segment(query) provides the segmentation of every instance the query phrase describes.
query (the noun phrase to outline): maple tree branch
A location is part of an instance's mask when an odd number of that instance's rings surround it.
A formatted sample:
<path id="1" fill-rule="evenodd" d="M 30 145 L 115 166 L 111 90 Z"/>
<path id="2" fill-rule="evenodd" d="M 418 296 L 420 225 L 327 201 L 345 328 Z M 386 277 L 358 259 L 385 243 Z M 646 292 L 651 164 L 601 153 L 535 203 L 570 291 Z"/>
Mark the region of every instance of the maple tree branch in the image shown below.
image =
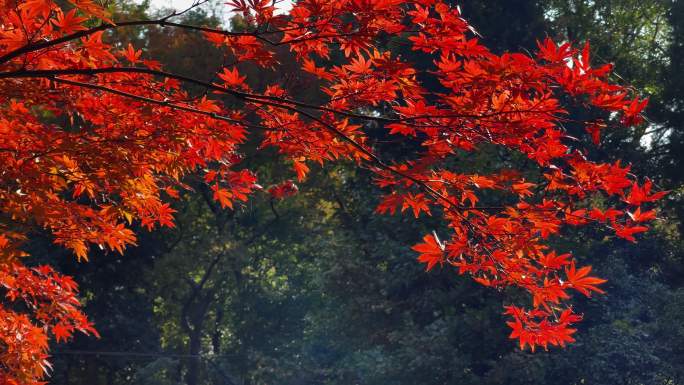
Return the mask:
<path id="1" fill-rule="evenodd" d="M 361 152 L 379 167 L 416 184 L 433 196 L 447 203 L 449 207 L 453 207 L 462 210 L 466 208 L 456 204 L 422 181 L 412 176 L 402 172 L 384 162 L 373 153 L 338 129 L 312 114 L 287 104 L 299 105 L 300 103 L 288 100 L 282 101 L 286 104 L 272 102 L 265 100 L 252 100 L 253 95 L 208 83 L 192 78 L 156 70 L 134 67 L 109 67 L 111 68 L 89 69 L 17 71 L 0 73 L 0 78 L 29 77 L 42 77 L 51 79 L 55 81 L 82 87 L 100 90 L 146 102 L 204 115 L 217 119 L 242 124 L 241 122 L 209 112 L 168 102 L 161 101 L 99 85 L 69 80 L 55 77 L 55 75 L 85 75 L 101 73 L 113 73 L 122 72 L 145 73 L 170 77 L 196 84 L 206 86 L 216 90 L 227 92 L 247 101 L 265 104 L 298 113 L 318 123 Z M 263 96 L 270 100 L 281 100 L 281 98 Z M 304 107 L 317 108 L 315 106 L 302 103 Z"/>
<path id="2" fill-rule="evenodd" d="M 320 124 L 343 140 L 347 142 L 364 154 L 374 163 L 380 167 L 396 175 L 415 183 L 434 197 L 446 203 L 448 208 L 452 208 L 456 210 L 461 210 L 468 209 L 460 205 L 456 204 L 446 197 L 419 179 L 400 171 L 384 162 L 375 154 L 334 126 L 311 114 L 310 113 L 286 106 L 282 107 L 305 116 L 315 121 Z"/>
<path id="3" fill-rule="evenodd" d="M 256 103 L 269 105 L 282 108 L 284 104 L 331 113 L 351 118 L 388 123 L 403 122 L 422 119 L 457 118 L 482 119 L 502 115 L 528 113 L 541 113 L 546 114 L 550 111 L 517 111 L 500 111 L 489 114 L 456 114 L 434 115 L 420 115 L 397 118 L 359 114 L 348 111 L 339 110 L 320 105 L 315 105 L 287 98 L 243 92 L 187 76 L 170 72 L 142 67 L 104 67 L 100 68 L 64 69 L 42 70 L 20 70 L 4 72 L 0 72 L 0 79 L 7 78 L 46 78 L 57 75 L 90 75 L 124 73 L 139 73 L 160 76 L 185 82 L 229 94 L 244 100 Z"/>
<path id="4" fill-rule="evenodd" d="M 105 67 L 107 68 L 83 69 L 35 70 L 23 70 L 0 73 L 0 79 L 5 78 L 27 77 L 32 78 L 49 78 L 74 85 L 101 90 L 143 101 L 191 112 L 202 114 L 214 118 L 240 124 L 240 122 L 216 114 L 190 107 L 182 106 L 137 95 L 90 83 L 85 83 L 54 77 L 56 75 L 93 75 L 103 73 L 142 73 L 172 78 L 227 93 L 249 102 L 268 105 L 298 113 L 320 124 L 326 129 L 345 141 L 358 150 L 379 167 L 416 184 L 422 189 L 437 199 L 447 203 L 447 207 L 462 211 L 470 208 L 456 204 L 421 180 L 400 171 L 384 162 L 372 152 L 340 130 L 314 115 L 293 106 L 321 110 L 359 118 L 374 118 L 369 116 L 354 114 L 282 98 L 248 93 L 220 86 L 193 78 L 163 71 L 137 67 Z"/>
<path id="5" fill-rule="evenodd" d="M 167 101 L 163 101 L 143 96 L 130 93 L 105 86 L 95 84 L 76 81 L 53 76 L 47 78 L 53 81 L 74 86 L 98 90 L 133 99 L 143 102 L 162 106 L 193 113 L 207 116 L 214 119 L 220 120 L 250 128 L 255 128 L 265 130 L 269 129 L 266 127 L 257 125 L 247 124 L 245 122 L 234 119 L 212 112 L 202 110 L 195 108 L 174 103 Z"/>
<path id="6" fill-rule="evenodd" d="M 289 104 L 299 107 L 335 113 L 350 117 L 369 120 L 378 119 L 374 117 L 356 114 L 344 111 L 335 110 L 322 106 L 314 105 L 285 98 L 243 92 L 187 76 L 164 71 L 141 67 L 105 67 L 101 68 L 65 69 L 43 70 L 21 70 L 5 72 L 0 72 L 0 79 L 13 78 L 48 78 L 60 75 L 90 75 L 124 73 L 137 73 L 153 75 L 179 80 L 188 83 L 197 85 L 232 95 L 241 99 L 251 102 L 279 107 L 283 107 L 283 103 Z"/>
<path id="7" fill-rule="evenodd" d="M 152 69 L 133 67 L 111 67 L 96 69 L 39 70 L 33 71 L 19 71 L 0 73 L 0 78 L 25 77 L 43 77 L 67 84 L 99 90 L 150 103 L 208 116 L 212 118 L 246 126 L 243 122 L 213 113 L 195 108 L 158 100 L 99 85 L 55 77 L 54 74 L 75 75 L 88 75 L 100 73 L 143 73 L 174 78 L 228 93 L 249 102 L 268 105 L 300 114 L 316 122 L 332 133 L 358 150 L 377 166 L 417 185 L 423 190 L 438 200 L 446 203 L 446 208 L 460 216 L 462 211 L 468 210 L 491 209 L 501 209 L 501 207 L 467 207 L 455 203 L 423 181 L 398 170 L 380 159 L 377 155 L 332 125 L 312 114 L 295 107 L 298 106 L 306 108 L 327 110 L 321 107 L 282 98 L 258 95 L 238 91 L 185 76 Z M 333 110 L 329 112 L 345 114 L 344 111 Z M 367 117 L 364 115 L 351 114 L 362 118 Z M 262 98 L 267 100 L 253 100 Z"/>
<path id="8" fill-rule="evenodd" d="M 276 107 L 289 110 L 302 115 L 318 123 L 341 139 L 347 142 L 366 156 L 374 164 L 404 179 L 409 180 L 414 183 L 430 195 L 437 199 L 446 203 L 445 208 L 463 219 L 464 225 L 469 228 L 473 234 L 478 234 L 474 224 L 462 216 L 462 211 L 468 210 L 491 209 L 501 209 L 502 207 L 495 206 L 489 207 L 466 207 L 455 203 L 445 196 L 428 185 L 423 181 L 400 171 L 382 161 L 379 157 L 359 143 L 332 125 L 317 117 L 307 112 L 288 105 L 280 105 L 273 103 L 266 103 Z M 146 102 L 183 110 L 188 112 L 200 114 L 221 120 L 226 120 L 233 123 L 244 124 L 238 121 L 205 111 L 172 103 L 157 100 L 99 85 L 79 82 L 61 78 L 51 77 L 52 80 L 76 86 L 95 89 Z M 490 250 L 484 250 L 490 254 Z"/>
<path id="9" fill-rule="evenodd" d="M 289 106 L 278 106 L 298 113 L 299 113 L 317 122 L 343 140 L 350 144 L 365 155 L 378 166 L 403 178 L 407 179 L 420 186 L 428 192 L 436 197 L 445 201 L 451 206 L 457 207 L 461 209 L 465 208 L 455 204 L 438 192 L 420 180 L 416 178 L 397 170 L 380 159 L 376 155 L 332 125 L 313 115 Z M 244 126 L 244 123 L 218 114 L 176 104 L 149 98 L 114 89 L 109 87 L 54 77 L 50 77 L 51 80 L 75 86 L 94 89 L 150 103 L 208 116 L 212 118 L 242 125 Z"/>
<path id="10" fill-rule="evenodd" d="M 55 77 L 49 77 L 53 81 L 79 87 L 94 89 L 145 102 L 193 113 L 204 115 L 214 119 L 221 120 L 247 127 L 267 130 L 268 128 L 262 126 L 249 124 L 210 112 L 169 102 L 154 99 L 118 90 L 105 86 L 81 82 Z M 382 168 L 387 170 L 403 178 L 408 179 L 417 184 L 423 187 L 432 194 L 441 195 L 423 182 L 411 176 L 401 172 L 386 164 L 373 153 L 333 126 L 312 115 L 300 110 L 281 106 L 294 112 L 300 113 L 319 123 L 339 137 L 349 143 L 367 156 L 375 163 Z M 442 196 L 452 207 L 454 203 L 447 200 Z"/>
<path id="11" fill-rule="evenodd" d="M 243 36 L 253 36 L 270 44 L 275 43 L 260 35 L 278 33 L 281 31 L 251 32 L 234 32 L 218 29 L 173 22 L 168 21 L 168 19 L 177 15 L 175 13 L 160 19 L 150 20 L 139 20 L 119 22 L 115 24 L 104 24 L 85 30 L 79 31 L 54 39 L 37 43 L 30 43 L 7 53 L 0 57 L 0 63 L 4 63 L 24 54 L 51 47 L 91 35 L 100 32 L 123 27 L 156 25 L 164 27 L 166 26 L 201 32 L 206 32 L 228 36 L 236 37 Z"/>
<path id="12" fill-rule="evenodd" d="M 270 35 L 297 30 L 305 30 L 311 27 L 310 25 L 305 25 L 289 28 L 274 30 L 246 32 L 237 32 L 221 29 L 174 22 L 169 21 L 169 19 L 178 16 L 187 11 L 187 10 L 180 13 L 175 12 L 160 19 L 148 20 L 137 20 L 118 22 L 111 24 L 104 24 L 85 30 L 74 32 L 55 39 L 35 43 L 31 42 L 21 47 L 0 56 L 0 63 L 4 63 L 25 54 L 54 46 L 81 38 L 100 32 L 125 27 L 146 26 L 155 25 L 163 27 L 172 27 L 191 31 L 211 33 L 231 37 L 252 36 L 272 46 L 278 46 L 318 39 L 361 35 L 357 32 L 333 34 L 326 34 L 314 35 L 277 42 L 264 37 L 264 35 Z"/>
<path id="13" fill-rule="evenodd" d="M 208 88 L 217 91 L 223 92 L 248 101 L 275 106 L 281 106 L 283 102 L 305 108 L 318 109 L 324 109 L 319 106 L 309 104 L 283 98 L 271 96 L 254 94 L 240 91 L 204 81 L 191 77 L 164 71 L 141 67 L 104 67 L 100 68 L 37 70 L 21 70 L 5 72 L 0 72 L 0 79 L 13 78 L 49 78 L 53 76 L 64 75 L 91 75 L 104 74 L 127 73 L 137 73 L 153 75 L 174 79 Z M 280 103 L 269 103 L 268 100 L 280 102 Z M 250 99 L 263 99 L 263 101 L 255 100 Z"/>

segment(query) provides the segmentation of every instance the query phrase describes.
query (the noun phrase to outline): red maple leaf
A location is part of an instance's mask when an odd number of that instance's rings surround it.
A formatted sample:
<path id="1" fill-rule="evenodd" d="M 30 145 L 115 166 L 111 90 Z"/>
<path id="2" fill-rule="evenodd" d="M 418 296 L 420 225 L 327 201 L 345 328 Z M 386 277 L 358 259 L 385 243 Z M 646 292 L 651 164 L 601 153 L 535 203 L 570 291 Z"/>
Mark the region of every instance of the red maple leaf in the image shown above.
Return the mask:
<path id="1" fill-rule="evenodd" d="M 432 235 L 426 235 L 422 240 L 425 242 L 415 245 L 412 249 L 420 253 L 418 261 L 422 263 L 426 263 L 426 270 L 429 271 L 438 263 L 444 263 L 444 246 Z"/>
<path id="2" fill-rule="evenodd" d="M 600 278 L 588 276 L 591 271 L 591 266 L 586 266 L 576 270 L 574 260 L 570 265 L 570 267 L 565 267 L 566 278 L 567 280 L 565 284 L 587 296 L 590 296 L 591 292 L 594 291 L 599 293 L 603 293 L 605 292 L 596 286 L 606 282 L 606 280 Z"/>

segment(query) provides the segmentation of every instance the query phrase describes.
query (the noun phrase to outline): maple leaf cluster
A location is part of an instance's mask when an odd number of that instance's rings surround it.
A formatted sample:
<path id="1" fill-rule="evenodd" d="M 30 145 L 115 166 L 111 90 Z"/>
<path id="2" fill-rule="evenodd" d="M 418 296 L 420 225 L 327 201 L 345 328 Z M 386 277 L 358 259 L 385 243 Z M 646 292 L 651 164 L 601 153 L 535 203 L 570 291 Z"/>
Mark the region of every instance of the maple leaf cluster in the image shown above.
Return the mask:
<path id="1" fill-rule="evenodd" d="M 567 227 L 599 225 L 632 242 L 656 215 L 650 205 L 664 195 L 630 174 L 629 166 L 592 162 L 579 141 L 570 139 L 561 124 L 569 118 L 562 101 L 570 100 L 588 110 L 608 112 L 581 123 L 594 143 L 600 143 L 601 131 L 614 126 L 639 124 L 646 101 L 608 80 L 611 66 L 591 67 L 589 44 L 580 49 L 544 39 L 535 57 L 519 53 L 493 54 L 479 41 L 456 7 L 439 0 L 300 0 L 287 15 L 279 14 L 270 0 L 234 0 L 227 4 L 246 19 L 247 31 L 236 32 L 173 22 L 175 13 L 161 19 L 116 21 L 94 0 L 0 2 L 0 228 L 0 278 L 9 301 L 24 300 L 27 311 L 0 304 L 0 337 L 6 354 L 0 355 L 0 375 L 5 383 L 37 384 L 45 371 L 48 334 L 61 341 L 77 330 L 95 333 L 78 309 L 74 282 L 45 268 L 32 269 L 22 266 L 22 246 L 33 229 L 50 232 L 54 241 L 85 260 L 92 245 L 118 252 L 137 240 L 130 226 L 134 221 L 145 227 L 173 226 L 173 212 L 168 201 L 189 188 L 183 177 L 199 173 L 221 206 L 231 208 L 259 189 L 256 175 L 241 164 L 240 146 L 250 137 L 259 137 L 262 148 L 272 147 L 291 165 L 298 181 L 306 178 L 312 164 L 348 159 L 375 172 L 377 185 L 387 191 L 376 210 L 381 214 L 409 210 L 417 217 L 424 214 L 442 217 L 450 235 L 442 242 L 434 233 L 414 248 L 427 269 L 448 264 L 482 284 L 493 288 L 516 287 L 530 293 L 529 309 L 512 305 L 506 308 L 513 334 L 523 348 L 571 343 L 574 324 L 580 320 L 569 304 L 571 289 L 588 296 L 604 281 L 590 276 L 590 266 L 578 267 L 572 255 L 551 250 L 547 242 Z M 131 45 L 119 50 L 107 41 L 117 29 L 153 25 L 203 32 L 206 39 L 241 62 L 271 71 L 281 68 L 276 49 L 285 45 L 324 96 L 315 104 L 299 100 L 278 83 L 258 88 L 233 64 L 217 70 L 214 82 L 204 82 L 189 75 L 166 72 L 159 63 Z M 475 153 L 490 145 L 529 158 L 539 178 L 525 177 L 520 170 L 504 169 L 490 173 L 461 173 L 453 164 L 454 156 Z M 397 141 L 422 145 L 409 159 L 393 160 L 378 151 L 366 132 L 371 122 Z M 433 67 L 419 71 L 412 62 L 377 45 L 389 36 L 403 41 Z M 266 191 L 278 199 L 297 193 L 294 183 L 288 180 Z M 482 204 L 491 192 L 503 197 L 498 205 Z M 202 95 L 189 94 L 184 85 L 202 86 Z M 240 107 L 227 108 L 219 99 L 232 97 Z M 426 87 L 425 79 L 439 81 L 439 93 Z"/>
<path id="2" fill-rule="evenodd" d="M 10 263 L 0 266 L 0 287 L 4 292 L 8 304 L 22 306 L 30 309 L 30 314 L 22 314 L 5 307 L 0 307 L 0 345 L 3 349 L 0 353 L 0 360 L 2 364 L 0 371 L 0 378 L 4 384 L 13 384 L 34 383 L 36 379 L 42 377 L 51 366 L 47 359 L 48 337 L 52 336 L 59 342 L 69 339 L 75 331 L 90 334 L 98 335 L 93 326 L 79 309 L 79 302 L 77 298 L 77 286 L 71 277 L 58 274 L 48 266 L 28 268 L 17 263 Z"/>

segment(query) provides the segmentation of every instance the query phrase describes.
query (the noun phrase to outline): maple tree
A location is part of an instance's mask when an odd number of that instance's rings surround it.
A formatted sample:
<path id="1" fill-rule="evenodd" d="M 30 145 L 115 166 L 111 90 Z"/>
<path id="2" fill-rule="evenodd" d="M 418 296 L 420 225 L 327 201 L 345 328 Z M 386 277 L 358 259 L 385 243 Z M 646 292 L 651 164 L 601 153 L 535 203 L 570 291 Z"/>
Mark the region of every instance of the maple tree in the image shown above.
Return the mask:
<path id="1" fill-rule="evenodd" d="M 552 250 L 550 240 L 566 228 L 596 224 L 631 242 L 657 214 L 648 206 L 665 194 L 654 190 L 651 181 L 639 181 L 622 163 L 597 163 L 589 159 L 582 141 L 568 135 L 562 124 L 569 122 L 584 126 L 591 141 L 599 145 L 603 129 L 639 124 L 646 102 L 628 88 L 609 82 L 610 64 L 592 68 L 588 43 L 581 49 L 544 39 L 535 56 L 519 53 L 493 54 L 481 43 L 456 6 L 437 0 L 347 0 L 339 1 L 305 0 L 296 2 L 288 14 L 279 14 L 271 1 L 233 0 L 226 5 L 243 17 L 248 28 L 239 32 L 173 22 L 178 13 L 154 20 L 112 20 L 107 10 L 92 0 L 70 0 L 67 5 L 49 0 L 0 1 L 0 146 L 1 172 L 0 278 L 7 300 L 0 307 L 0 378 L 4 383 L 39 384 L 48 367 L 48 338 L 67 340 L 74 332 L 97 333 L 79 309 L 75 282 L 45 266 L 28 269 L 22 262 L 24 243 L 37 231 L 48 231 L 55 243 L 72 251 L 78 259 L 87 259 L 90 246 L 121 252 L 137 240 L 130 227 L 135 221 L 147 229 L 174 225 L 170 201 L 188 188 L 183 177 L 198 172 L 222 207 L 232 208 L 260 188 L 255 174 L 242 166 L 240 146 L 256 135 L 264 148 L 272 147 L 291 164 L 297 179 L 304 180 L 312 165 L 348 159 L 375 172 L 375 183 L 386 191 L 376 210 L 382 214 L 410 210 L 413 215 L 440 215 L 450 234 L 441 241 L 435 231 L 414 247 L 428 271 L 438 265 L 450 265 L 483 285 L 495 288 L 516 287 L 529 293 L 531 306 L 506 306 L 513 334 L 522 348 L 572 343 L 573 325 L 582 319 L 568 303 L 573 290 L 587 296 L 598 291 L 604 280 L 590 276 L 591 266 L 578 267 L 573 255 Z M 303 102 L 276 83 L 259 89 L 233 64 L 221 69 L 211 83 L 162 69 L 161 64 L 130 45 L 122 49 L 106 42 L 106 33 L 122 28 L 153 25 L 203 33 L 207 41 L 264 71 L 277 71 L 281 64 L 274 51 L 286 45 L 302 70 L 314 77 L 324 96 L 317 103 Z M 535 165 L 527 170 L 504 168 L 492 173 L 461 173 L 453 159 L 475 153 L 490 145 L 523 156 Z M 367 130 L 371 122 L 386 129 L 391 138 L 421 145 L 419 151 L 397 160 L 379 152 Z M 381 47 L 380 41 L 397 37 L 433 67 L 419 71 L 411 61 Z M 288 180 L 266 190 L 276 200 L 297 193 L 297 185 Z M 590 118 L 577 122 L 566 113 L 569 106 L 584 109 Z M 197 96 L 187 92 L 183 85 L 197 85 L 206 91 Z M 225 96 L 236 100 L 232 108 L 221 102 Z M 438 80 L 439 92 L 424 84 Z"/>

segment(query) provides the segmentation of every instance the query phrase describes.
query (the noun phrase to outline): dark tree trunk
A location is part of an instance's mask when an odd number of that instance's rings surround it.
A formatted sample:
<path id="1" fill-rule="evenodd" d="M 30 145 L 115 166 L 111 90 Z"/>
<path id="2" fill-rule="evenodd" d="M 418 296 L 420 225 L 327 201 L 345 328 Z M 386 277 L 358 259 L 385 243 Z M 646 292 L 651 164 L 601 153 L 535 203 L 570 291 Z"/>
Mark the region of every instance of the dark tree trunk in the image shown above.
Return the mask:
<path id="1" fill-rule="evenodd" d="M 201 343 L 202 329 L 200 325 L 196 324 L 194 331 L 190 334 L 189 355 L 188 370 L 186 374 L 186 385 L 198 385 L 199 383 L 201 367 L 201 360 L 199 356 L 201 351 Z"/>

